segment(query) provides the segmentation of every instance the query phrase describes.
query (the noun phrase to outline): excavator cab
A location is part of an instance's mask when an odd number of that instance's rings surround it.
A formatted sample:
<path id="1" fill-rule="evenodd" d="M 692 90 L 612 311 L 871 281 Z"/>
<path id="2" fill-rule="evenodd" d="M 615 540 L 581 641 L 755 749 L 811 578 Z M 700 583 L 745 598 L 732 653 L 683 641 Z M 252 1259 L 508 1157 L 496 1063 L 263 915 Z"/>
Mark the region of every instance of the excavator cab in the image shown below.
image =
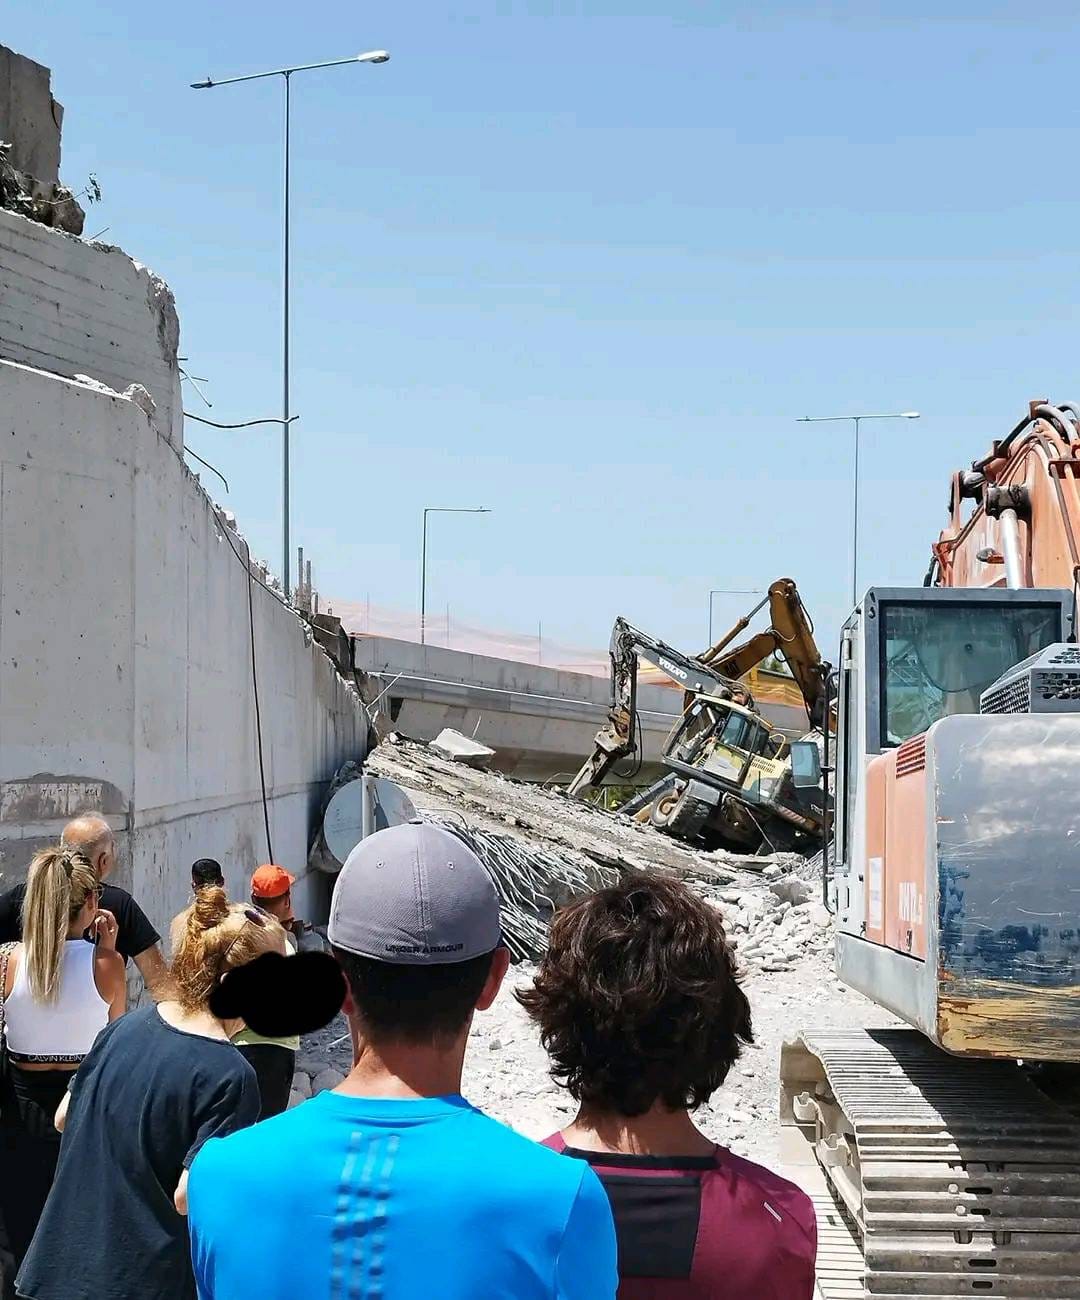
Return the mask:
<path id="1" fill-rule="evenodd" d="M 637 741 L 636 688 L 639 657 L 659 669 L 684 690 L 683 714 L 669 736 L 663 751 L 666 776 L 622 805 L 621 811 L 683 840 L 751 852 L 761 848 L 803 851 L 816 847 L 821 834 L 822 804 L 798 795 L 791 779 L 788 736 L 767 724 L 744 678 L 776 652 L 786 661 L 793 691 L 813 727 L 825 719 L 825 684 L 828 674 L 814 641 L 811 623 L 791 578 L 772 582 L 765 599 L 703 653 L 690 656 L 617 618 L 611 638 L 612 698 L 607 724 L 595 737 L 593 750 L 567 789 L 570 796 L 580 796 L 603 781 L 619 759 L 633 753 Z M 764 605 L 770 610 L 770 627 L 739 644 L 732 644 Z"/>
<path id="2" fill-rule="evenodd" d="M 694 692 L 689 694 L 684 714 L 670 734 L 663 751 L 664 764 L 675 777 L 652 805 L 649 821 L 656 827 L 686 840 L 700 839 L 709 847 L 726 847 L 751 852 L 763 843 L 775 848 L 798 849 L 813 843 L 820 826 L 820 810 L 797 799 L 790 775 L 788 738 L 772 728 L 757 710 L 710 692 Z"/>
<path id="3" fill-rule="evenodd" d="M 1043 716 L 1027 710 L 987 713 L 980 706 L 982 694 L 1018 663 L 1068 636 L 1073 599 L 1068 591 L 918 588 L 871 589 L 843 627 L 839 673 L 839 725 L 835 761 L 835 861 L 830 867 L 831 893 L 838 915 L 837 962 L 840 978 L 895 1012 L 947 1050 L 1014 1057 L 1077 1052 L 1079 1041 L 1053 1043 L 1045 1018 L 1028 1019 L 1022 1007 L 1026 989 L 1080 976 L 1080 908 L 1071 887 L 1080 822 L 1073 793 L 1080 782 L 1080 711 Z M 1080 997 L 1056 1000 L 1080 1032 Z M 996 1006 L 994 1032 L 985 1024 L 991 1003 Z"/>
<path id="4" fill-rule="evenodd" d="M 710 694 L 696 694 L 670 735 L 664 749 L 664 760 L 674 759 L 688 765 L 703 765 L 715 773 L 741 786 L 746 772 L 755 757 L 768 755 L 776 749 L 769 741 L 774 734 L 761 717 L 747 708 Z"/>

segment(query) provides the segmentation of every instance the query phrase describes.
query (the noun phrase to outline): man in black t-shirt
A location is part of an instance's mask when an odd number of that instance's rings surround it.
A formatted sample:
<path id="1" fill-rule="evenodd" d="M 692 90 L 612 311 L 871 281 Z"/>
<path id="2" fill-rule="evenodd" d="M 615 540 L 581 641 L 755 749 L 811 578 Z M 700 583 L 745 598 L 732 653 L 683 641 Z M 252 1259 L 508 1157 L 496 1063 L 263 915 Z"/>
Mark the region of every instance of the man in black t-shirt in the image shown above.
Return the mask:
<path id="1" fill-rule="evenodd" d="M 160 936 L 137 903 L 128 892 L 116 886 L 103 883 L 100 907 L 114 914 L 118 925 L 116 949 L 126 960 L 133 959 L 148 989 L 152 990 L 165 976 L 166 968 L 159 945 Z M 78 849 L 91 863 L 100 881 L 105 882 L 117 861 L 115 837 L 107 822 L 98 814 L 85 814 L 74 819 L 65 826 L 61 839 L 64 845 Z M 0 895 L 0 943 L 21 940 L 21 918 L 26 885 L 21 882 Z"/>

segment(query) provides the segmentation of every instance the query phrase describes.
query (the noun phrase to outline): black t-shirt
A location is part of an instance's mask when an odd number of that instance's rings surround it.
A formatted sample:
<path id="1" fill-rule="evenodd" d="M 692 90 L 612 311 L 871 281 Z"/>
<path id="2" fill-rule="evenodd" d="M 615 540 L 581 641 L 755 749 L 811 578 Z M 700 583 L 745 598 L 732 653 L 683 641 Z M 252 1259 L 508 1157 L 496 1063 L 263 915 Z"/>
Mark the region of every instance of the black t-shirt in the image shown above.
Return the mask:
<path id="1" fill-rule="evenodd" d="M 33 1243 L 17 1279 L 17 1293 L 39 1300 L 189 1300 L 196 1298 L 186 1220 L 176 1211 L 173 1199 L 178 1180 L 205 1141 L 243 1128 L 259 1119 L 260 1101 L 255 1073 L 233 1045 L 169 1027 L 154 1005 L 125 1015 L 103 1029 L 74 1078 L 56 1178 Z"/>
<path id="2" fill-rule="evenodd" d="M 159 941 L 160 937 L 138 904 L 127 891 L 107 883 L 102 888 L 101 906 L 115 915 L 118 924 L 117 951 L 127 960 L 141 954 Z M 27 886 L 23 881 L 0 895 L 0 944 L 21 940 L 21 924 L 22 908 Z"/>

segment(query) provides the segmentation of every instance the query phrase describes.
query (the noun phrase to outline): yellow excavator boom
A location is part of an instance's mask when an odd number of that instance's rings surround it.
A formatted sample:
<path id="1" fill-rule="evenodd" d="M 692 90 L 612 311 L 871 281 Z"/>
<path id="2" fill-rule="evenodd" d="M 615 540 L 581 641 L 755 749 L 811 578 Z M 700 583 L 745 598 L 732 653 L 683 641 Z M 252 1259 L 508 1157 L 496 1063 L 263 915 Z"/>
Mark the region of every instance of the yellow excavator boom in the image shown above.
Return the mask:
<path id="1" fill-rule="evenodd" d="M 779 578 L 770 585 L 766 599 L 749 614 L 741 619 L 718 641 L 700 656 L 700 660 L 726 677 L 739 679 L 775 652 L 782 656 L 802 694 L 810 722 L 817 727 L 823 725 L 827 692 L 828 666 L 822 658 L 813 636 L 813 626 L 792 578 Z M 770 627 L 729 649 L 730 644 L 749 623 L 755 612 L 768 603 Z"/>

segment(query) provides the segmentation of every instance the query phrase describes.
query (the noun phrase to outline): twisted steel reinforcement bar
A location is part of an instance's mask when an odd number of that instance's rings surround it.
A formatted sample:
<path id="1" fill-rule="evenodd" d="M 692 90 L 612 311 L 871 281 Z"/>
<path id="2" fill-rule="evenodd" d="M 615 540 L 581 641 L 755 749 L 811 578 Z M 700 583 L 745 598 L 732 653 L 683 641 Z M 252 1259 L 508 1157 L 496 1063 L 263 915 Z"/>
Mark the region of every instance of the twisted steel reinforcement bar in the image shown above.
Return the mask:
<path id="1" fill-rule="evenodd" d="M 961 1060 L 936 1049 L 915 1030 L 808 1031 L 783 1049 L 781 1064 L 781 1123 L 798 1127 L 826 1173 L 836 1200 L 816 1195 L 822 1244 L 818 1283 L 823 1300 L 979 1296 L 1074 1300 L 1080 1295 L 1080 1121 L 1038 1089 L 1020 1066 L 1007 1062 Z M 863 1266 L 851 1248 L 851 1242 L 862 1242 Z"/>

